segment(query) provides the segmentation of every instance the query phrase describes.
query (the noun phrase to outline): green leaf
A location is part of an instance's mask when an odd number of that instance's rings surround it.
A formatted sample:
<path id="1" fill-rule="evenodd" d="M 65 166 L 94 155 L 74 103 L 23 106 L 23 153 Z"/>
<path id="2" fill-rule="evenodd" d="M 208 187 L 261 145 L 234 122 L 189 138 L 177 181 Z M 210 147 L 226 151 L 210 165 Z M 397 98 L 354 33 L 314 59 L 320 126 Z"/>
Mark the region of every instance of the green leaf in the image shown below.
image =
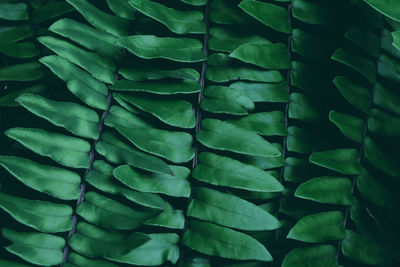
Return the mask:
<path id="1" fill-rule="evenodd" d="M 203 187 L 197 187 L 194 191 L 192 200 L 191 200 L 187 210 L 187 216 L 195 217 L 202 220 L 211 222 L 228 227 L 243 230 L 254 231 L 273 230 L 278 229 L 281 225 L 279 221 L 273 216 L 261 208 L 252 203 L 235 196 Z"/>
<path id="2" fill-rule="evenodd" d="M 399 50 L 400 50 L 400 31 L 396 31 L 391 33 L 393 40 L 393 46 Z"/>
<path id="3" fill-rule="evenodd" d="M 350 230 L 346 230 L 346 236 L 342 244 L 342 253 L 346 256 L 358 262 L 365 264 L 376 265 L 380 265 L 385 266 L 388 262 L 386 257 L 386 252 L 384 248 L 374 241 L 358 234 Z"/>
<path id="4" fill-rule="evenodd" d="M 243 12 L 236 7 L 236 5 L 231 5 L 233 4 L 229 1 L 225 0 L 216 0 L 211 2 L 210 20 L 215 23 L 218 24 L 226 24 L 241 25 L 249 23 L 250 21 L 247 16 L 243 16 Z M 236 3 L 238 2 L 237 0 Z"/>
<path id="5" fill-rule="evenodd" d="M 302 0 L 292 0 L 292 16 L 297 19 L 308 24 L 323 25 L 328 25 L 326 26 L 332 25 L 337 26 L 337 18 L 336 14 L 337 10 L 323 6 L 320 1 L 315 3 Z"/>
<path id="6" fill-rule="evenodd" d="M 291 33 L 291 26 L 289 22 L 289 17 L 288 13 L 286 9 L 277 5 L 253 0 L 245 0 L 240 2 L 239 7 L 248 14 L 267 26 L 277 31 L 285 33 Z"/>
<path id="7" fill-rule="evenodd" d="M 99 137 L 99 130 L 97 125 L 100 119 L 96 112 L 88 108 L 72 102 L 61 102 L 48 99 L 38 95 L 30 94 L 23 94 L 15 100 L 28 110 L 36 115 L 45 119 L 57 126 L 61 126 L 72 133 L 82 137 L 96 139 Z"/>
<path id="8" fill-rule="evenodd" d="M 204 152 L 199 155 L 199 163 L 193 171 L 192 175 L 195 179 L 215 185 L 241 189 L 258 192 L 281 192 L 284 188 L 275 178 L 266 172 L 258 168 L 227 157 L 220 156 L 208 152 Z"/>
<path id="9" fill-rule="evenodd" d="M 385 152 L 376 144 L 374 140 L 369 137 L 366 137 L 364 143 L 364 154 L 374 167 L 389 175 L 396 177 L 400 177 L 400 167 L 397 161 L 393 156 L 389 155 Z"/>
<path id="10" fill-rule="evenodd" d="M 214 149 L 230 151 L 238 153 L 256 156 L 275 157 L 282 155 L 275 147 L 255 133 L 251 131 L 240 128 L 232 124 L 222 121 L 214 119 L 204 119 L 201 124 L 201 130 L 196 136 L 199 142 L 206 146 Z"/>
<path id="11" fill-rule="evenodd" d="M 296 248 L 292 250 L 287 254 L 282 263 L 281 267 L 290 267 L 294 266 L 299 267 L 339 267 L 338 263 L 336 259 L 337 252 L 335 247 L 331 245 L 319 245 L 317 246 L 312 246 L 308 247 Z"/>
<path id="12" fill-rule="evenodd" d="M 398 96 L 393 92 L 383 87 L 381 84 L 377 83 L 374 89 L 373 102 L 380 107 L 384 109 L 386 109 L 395 113 L 400 114 L 400 97 Z"/>
<path id="13" fill-rule="evenodd" d="M 331 150 L 319 152 L 315 152 L 311 154 L 309 160 L 310 162 L 329 169 L 334 170 L 342 174 L 346 175 L 356 175 L 361 173 L 362 169 L 359 160 L 359 154 L 357 150 L 353 149 L 338 149 L 334 150 Z"/>
<path id="14" fill-rule="evenodd" d="M 135 10 L 127 1 L 123 0 L 106 0 L 107 3 L 109 7 L 113 12 L 115 14 L 122 18 L 131 20 L 135 18 Z"/>
<path id="15" fill-rule="evenodd" d="M 156 215 L 154 212 L 146 212 L 136 211 L 123 204 L 94 192 L 86 192 L 84 200 L 77 208 L 76 213 L 89 222 L 109 229 L 130 230 L 137 228 L 146 220 Z"/>
<path id="16" fill-rule="evenodd" d="M 182 243 L 192 249 L 207 255 L 214 256 L 236 260 L 257 260 L 265 262 L 272 261 L 272 257 L 263 245 L 253 238 L 240 232 L 235 231 L 228 228 L 215 225 L 210 223 L 193 220 L 191 220 L 187 229 L 183 236 Z"/>
<path id="17" fill-rule="evenodd" d="M 321 203 L 337 204 L 342 205 L 352 205 L 354 198 L 352 194 L 352 183 L 350 179 L 346 178 L 331 176 L 324 176 L 311 179 L 301 184 L 296 190 L 294 195 L 300 198 L 307 199 Z"/>
<path id="18" fill-rule="evenodd" d="M 85 180 L 93 186 L 102 191 L 107 193 L 119 195 L 123 196 L 135 203 L 149 208 L 161 210 L 165 208 L 165 204 L 162 198 L 156 194 L 138 192 L 127 188 L 115 182 L 114 178 L 112 177 L 113 171 L 113 167 L 104 161 L 100 160 L 93 161 L 93 167 L 89 173 L 85 176 Z"/>
<path id="19" fill-rule="evenodd" d="M 358 109 L 368 114 L 370 109 L 371 95 L 370 91 L 368 89 L 357 84 L 343 76 L 338 76 L 334 78 L 333 82 L 338 88 L 340 92 L 348 102 L 354 106 Z"/>
<path id="20" fill-rule="evenodd" d="M 202 6 L 206 4 L 207 2 L 207 0 L 181 0 L 182 2 L 195 6 Z"/>
<path id="21" fill-rule="evenodd" d="M 240 127 L 240 128 L 256 132 L 261 135 L 270 136 L 276 135 L 281 136 L 287 136 L 287 130 L 284 124 L 284 114 L 280 111 L 273 111 L 269 112 L 252 113 L 245 117 L 238 119 L 233 119 L 225 121 Z"/>
<path id="22" fill-rule="evenodd" d="M 3 260 L 0 259 L 0 266 L 3 265 L 3 266 L 12 267 L 31 267 L 34 265 L 28 265 L 17 262 L 14 262 Z"/>
<path id="23" fill-rule="evenodd" d="M 65 81 L 68 89 L 76 96 L 85 103 L 92 107 L 97 108 L 103 110 L 107 110 L 107 100 L 108 90 L 106 86 L 101 82 L 95 79 L 89 74 L 63 58 L 58 56 L 47 56 L 38 60 L 49 68 L 61 79 Z"/>
<path id="24" fill-rule="evenodd" d="M 171 229 L 184 229 L 185 223 L 185 216 L 182 210 L 174 210 L 169 204 L 166 209 L 156 217 L 151 218 L 144 223 L 144 225 L 147 225 L 157 227 L 161 227 Z"/>
<path id="25" fill-rule="evenodd" d="M 116 36 L 121 37 L 127 35 L 130 27 L 130 24 L 128 20 L 123 19 L 119 17 L 113 16 L 97 8 L 91 4 L 87 1 L 75 0 L 67 0 L 67 2 L 74 6 L 77 11 L 82 14 L 82 15 L 87 21 L 98 29 Z"/>
<path id="26" fill-rule="evenodd" d="M 288 113 L 289 118 L 293 119 L 297 119 L 306 122 L 314 123 L 319 120 L 320 120 L 321 116 L 321 112 L 319 111 L 315 101 L 310 97 L 304 94 L 295 92 L 290 94 L 290 101 Z"/>
<path id="27" fill-rule="evenodd" d="M 355 53 L 350 52 L 350 51 L 339 48 L 334 53 L 331 58 L 334 60 L 344 64 L 352 68 L 358 72 L 368 80 L 371 84 L 375 84 L 376 82 L 376 71 L 375 64 L 371 61 L 363 58 L 359 55 Z"/>
<path id="28" fill-rule="evenodd" d="M 389 189 L 384 186 L 378 181 L 372 177 L 364 170 L 356 179 L 358 189 L 363 197 L 378 206 L 385 208 L 392 208 L 393 210 L 397 209 L 396 201 L 393 193 L 389 191 Z"/>
<path id="29" fill-rule="evenodd" d="M 301 241 L 306 242 L 315 243 L 328 241 L 333 240 L 342 240 L 345 236 L 344 221 L 344 217 L 341 211 L 331 211 L 329 212 L 325 212 L 313 214 L 302 218 L 291 228 L 287 236 L 287 238 Z"/>
<path id="30" fill-rule="evenodd" d="M 314 137 L 307 131 L 302 128 L 295 126 L 291 126 L 287 128 L 288 134 L 286 141 L 287 150 L 290 151 L 305 154 L 311 153 L 313 150 L 313 139 Z"/>
<path id="31" fill-rule="evenodd" d="M 155 129 L 142 129 L 125 127 L 114 123 L 114 127 L 125 137 L 141 150 L 164 158 L 175 163 L 182 163 L 190 161 L 195 155 L 192 145 L 193 139 L 190 134 L 183 132 L 173 132 Z"/>
<path id="32" fill-rule="evenodd" d="M 152 126 L 147 122 L 133 113 L 117 105 L 112 105 L 109 110 L 109 113 L 105 119 L 104 122 L 106 126 L 113 127 L 116 125 L 121 124 L 126 126 L 126 127 L 138 129 L 152 129 Z"/>
<path id="33" fill-rule="evenodd" d="M 201 91 L 201 86 L 199 82 L 190 80 L 186 80 L 176 81 L 173 80 L 159 81 L 137 82 L 126 80 L 118 80 L 114 85 L 110 86 L 111 89 L 116 91 L 139 92 L 145 92 L 160 95 L 168 95 L 181 93 L 182 94 L 189 94 L 196 93 Z"/>
<path id="34" fill-rule="evenodd" d="M 77 168 L 89 168 L 89 152 L 91 148 L 89 143 L 82 139 L 40 129 L 30 128 L 13 128 L 6 131 L 5 134 L 9 137 L 17 141 L 27 148 L 40 155 L 49 157 L 61 164 L 68 167 Z"/>
<path id="35" fill-rule="evenodd" d="M 63 256 L 63 249 L 65 245 L 64 239 L 60 237 L 47 234 L 28 232 L 18 232 L 10 229 L 4 228 L 2 231 L 3 236 L 13 242 L 12 244 L 6 247 L 6 250 L 14 254 L 31 263 L 43 266 L 49 266 L 58 265 L 62 262 Z"/>
<path id="36" fill-rule="evenodd" d="M 135 35 L 137 36 L 132 36 L 120 38 L 117 42 L 117 44 L 139 57 L 147 59 L 163 58 L 179 62 L 198 62 L 206 59 L 204 53 L 201 51 L 202 47 L 202 43 L 198 40 L 190 38 L 157 37 L 152 35 Z"/>
<path id="37" fill-rule="evenodd" d="M 237 90 L 233 89 L 229 87 L 221 86 L 209 86 L 205 88 L 204 94 L 205 96 L 201 103 L 201 108 L 204 110 L 215 113 L 225 113 L 235 115 L 246 115 L 250 111 L 254 109 L 254 104 L 248 97 Z"/>
<path id="38" fill-rule="evenodd" d="M 71 237 L 68 242 L 71 248 L 82 255 L 89 257 L 120 257 L 147 242 L 150 238 L 146 235 L 142 233 L 132 233 L 128 234 L 107 230 L 107 231 L 92 225 L 84 222 L 79 222 L 76 227 L 76 232 Z"/>
<path id="39" fill-rule="evenodd" d="M 251 100 L 255 102 L 289 102 L 289 97 L 288 93 L 285 87 L 286 87 L 285 83 L 259 83 L 237 82 L 232 83 L 228 86 L 241 92 L 247 96 Z"/>
<path id="40" fill-rule="evenodd" d="M 227 29 L 218 27 L 213 27 L 209 29 L 210 38 L 208 44 L 208 48 L 215 51 L 226 52 L 231 52 L 243 44 L 247 43 L 256 44 L 270 44 L 271 42 L 263 37 L 256 35 L 250 35 L 246 32 L 238 32 L 234 30 Z"/>
<path id="41" fill-rule="evenodd" d="M 190 184 L 188 181 L 190 170 L 184 167 L 180 166 L 169 166 L 175 176 L 169 174 L 165 174 L 147 173 L 136 170 L 127 165 L 123 165 L 118 167 L 113 170 L 113 174 L 115 178 L 127 186 L 140 192 L 159 193 L 176 197 L 190 197 Z"/>
<path id="42" fill-rule="evenodd" d="M 39 63 L 35 62 L 31 62 L 29 63 L 25 63 L 17 64 L 0 68 L 0 81 L 35 81 L 41 79 L 44 75 L 44 74 Z"/>
<path id="43" fill-rule="evenodd" d="M 68 256 L 68 259 L 64 266 L 67 267 L 73 267 L 77 266 L 82 267 L 89 266 L 89 267 L 93 266 L 108 267 L 118 267 L 118 266 L 110 262 L 104 261 L 105 260 L 89 259 L 84 257 L 76 253 L 72 252 L 70 252 Z"/>
<path id="44" fill-rule="evenodd" d="M 118 164 L 126 163 L 134 167 L 145 170 L 157 173 L 164 173 L 171 174 L 171 171 L 166 163 L 160 159 L 154 156 L 149 155 L 135 149 L 131 146 L 120 140 L 114 135 L 109 132 L 104 132 L 101 137 L 101 139 L 97 142 L 95 146 L 96 150 L 99 154 L 103 156 L 109 161 L 113 163 Z"/>
<path id="45" fill-rule="evenodd" d="M 235 49 L 229 56 L 235 58 L 244 62 L 254 64 L 254 65 L 269 69 L 286 69 L 291 67 L 290 60 L 288 54 L 288 50 L 286 45 L 281 43 L 275 44 L 244 44 Z"/>
<path id="46" fill-rule="evenodd" d="M 190 68 L 169 69 L 167 70 L 149 67 L 140 66 L 140 68 L 122 68 L 118 70 L 118 73 L 122 75 L 126 79 L 133 81 L 156 80 L 167 78 L 185 79 L 190 80 L 197 81 L 200 79 L 200 75 L 198 71 L 194 69 Z M 165 82 L 167 81 L 162 81 Z"/>
<path id="47" fill-rule="evenodd" d="M 136 0 L 132 1 L 128 1 L 130 5 L 140 12 L 156 20 L 163 24 L 169 29 L 173 32 L 179 34 L 201 34 L 205 33 L 204 16 L 202 12 L 198 11 L 182 11 L 170 8 L 158 3 L 147 0 Z"/>
<path id="48" fill-rule="evenodd" d="M 0 52 L 10 57 L 21 58 L 31 58 L 39 55 L 39 52 L 36 46 L 33 42 L 22 42 L 18 43 L 4 42 L 0 42 Z"/>
<path id="49" fill-rule="evenodd" d="M 332 110 L 329 114 L 329 118 L 340 130 L 345 136 L 359 143 L 363 143 L 364 133 L 364 125 L 365 123 L 363 119 L 358 117 L 338 112 Z"/>
<path id="50" fill-rule="evenodd" d="M 69 39 L 76 42 L 82 46 L 103 56 L 115 59 L 118 59 L 122 57 L 122 52 L 116 45 L 117 38 L 112 35 L 96 29 L 91 27 L 87 25 L 68 18 L 64 18 L 57 21 L 50 26 L 49 30 L 53 32 Z"/>
<path id="51" fill-rule="evenodd" d="M 53 203 L 44 201 L 34 200 L 30 200 L 9 195 L 0 192 L 0 207 L 12 216 L 16 221 L 42 232 L 52 233 L 65 232 L 72 229 L 72 220 L 71 218 L 73 211 L 71 207 L 67 205 Z"/>
<path id="52" fill-rule="evenodd" d="M 377 0 L 364 0 L 364 2 L 368 3 L 368 4 L 379 12 L 388 17 L 392 19 L 400 22 L 400 7 L 396 4 L 398 4 L 396 0 L 387 0 L 383 1 Z"/>
<path id="53" fill-rule="evenodd" d="M 38 84 L 31 87 L 23 88 L 15 90 L 10 91 L 12 92 L 7 93 L 1 97 L 0 98 L 0 106 L 3 107 L 15 107 L 20 105 L 14 100 L 18 97 L 18 96 L 27 93 L 40 93 L 46 90 L 46 86 L 42 84 Z"/>
<path id="54" fill-rule="evenodd" d="M 376 58 L 379 57 L 380 53 L 380 40 L 378 36 L 376 34 L 369 30 L 361 27 L 355 26 L 351 26 L 347 31 L 345 34 L 345 37 L 352 41 L 355 44 L 366 52 L 372 56 Z"/>
<path id="55" fill-rule="evenodd" d="M 35 7 L 32 11 L 31 17 L 33 17 L 33 23 L 38 24 L 60 16 L 75 10 L 67 1 L 60 2 L 56 0 L 50 0 L 52 1 L 47 1 L 40 6 L 40 8 Z"/>
<path id="56" fill-rule="evenodd" d="M 389 136 L 399 136 L 400 132 L 400 121 L 399 117 L 396 117 L 378 109 L 371 109 L 371 113 L 369 118 L 368 121 L 368 129 L 369 131 L 378 135 Z"/>
<path id="57" fill-rule="evenodd" d="M 32 29 L 29 25 L 18 25 L 20 26 L 16 26 L 4 27 L 0 32 L 0 37 L 3 42 L 16 42 L 22 40 L 23 40 L 34 35 L 34 31 Z"/>
<path id="58" fill-rule="evenodd" d="M 196 120 L 195 113 L 190 102 L 185 101 L 178 99 L 169 99 L 161 97 L 153 97 L 134 95 L 120 94 L 122 99 L 142 110 L 146 112 L 150 113 L 159 119 L 163 122 L 169 125 L 182 128 L 193 128 L 196 124 Z"/>
<path id="59" fill-rule="evenodd" d="M 131 251 L 125 255 L 119 258 L 111 258 L 112 260 L 123 263 L 138 265 L 151 266 L 155 266 L 164 264 L 168 261 L 175 265 L 180 255 L 178 246 L 179 238 L 178 234 L 168 233 L 162 233 L 160 234 L 149 234 L 150 241 L 147 242 L 143 245 Z"/>
<path id="60" fill-rule="evenodd" d="M 13 3 L 2 2 L 1 4 L 0 2 L 0 19 L 13 21 L 28 20 L 29 18 L 28 10 L 27 9 L 27 5 L 24 3 L 17 3 L 13 4 Z"/>
<path id="61" fill-rule="evenodd" d="M 240 67 L 214 66 L 216 67 L 208 67 L 206 71 L 206 78 L 213 82 L 219 83 L 231 81 L 241 80 L 245 80 L 258 82 L 277 83 L 282 81 L 283 79 L 282 75 L 278 71 L 274 70 L 259 70 L 250 68 Z"/>
<path id="62" fill-rule="evenodd" d="M 103 82 L 111 84 L 114 83 L 115 78 L 114 73 L 116 69 L 115 63 L 105 58 L 101 57 L 95 53 L 84 50 L 66 41 L 56 38 L 49 36 L 38 37 L 38 41 L 60 56 L 77 65 L 81 67 L 87 71 L 95 78 Z"/>
<path id="63" fill-rule="evenodd" d="M 27 186 L 39 191 L 61 199 L 69 200 L 78 199 L 80 194 L 80 187 L 81 179 L 78 174 L 67 170 L 46 165 L 39 164 L 33 161 L 20 157 L 4 156 L 0 156 L 0 164 L 16 178 Z"/>

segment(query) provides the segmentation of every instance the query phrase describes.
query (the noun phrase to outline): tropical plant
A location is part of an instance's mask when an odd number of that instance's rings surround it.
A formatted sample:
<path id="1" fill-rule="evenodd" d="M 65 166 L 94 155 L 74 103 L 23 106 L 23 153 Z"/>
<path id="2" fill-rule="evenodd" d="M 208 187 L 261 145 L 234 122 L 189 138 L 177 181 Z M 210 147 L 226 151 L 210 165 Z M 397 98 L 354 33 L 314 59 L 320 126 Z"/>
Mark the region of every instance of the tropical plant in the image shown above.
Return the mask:
<path id="1" fill-rule="evenodd" d="M 400 83 L 400 3 L 395 0 L 240 0 L 184 0 L 176 1 L 126 0 L 30 0 L 0 0 L 0 87 L 0 122 L 5 135 L 1 136 L 0 225 L 2 230 L 0 266 L 178 266 L 182 267 L 231 266 L 255 267 L 260 266 L 308 267 L 353 266 L 396 266 L 400 264 L 399 198 L 396 194 L 400 176 L 400 95 L 396 90 Z"/>

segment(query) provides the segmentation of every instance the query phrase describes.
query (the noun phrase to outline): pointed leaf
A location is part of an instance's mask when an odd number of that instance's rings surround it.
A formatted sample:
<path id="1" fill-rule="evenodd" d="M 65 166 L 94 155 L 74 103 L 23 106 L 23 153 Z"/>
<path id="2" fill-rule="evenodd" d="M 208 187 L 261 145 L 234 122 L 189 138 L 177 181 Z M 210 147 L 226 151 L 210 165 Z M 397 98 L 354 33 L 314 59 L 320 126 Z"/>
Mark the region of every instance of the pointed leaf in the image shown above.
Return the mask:
<path id="1" fill-rule="evenodd" d="M 244 62 L 253 64 L 260 67 L 270 69 L 287 69 L 291 67 L 290 63 L 287 46 L 281 43 L 275 44 L 244 44 L 234 50 L 229 56 L 235 58 Z"/>
<path id="2" fill-rule="evenodd" d="M 49 36 L 38 37 L 38 41 L 60 56 L 77 65 L 81 67 L 87 71 L 95 78 L 103 82 L 111 84 L 113 83 L 115 78 L 114 73 L 116 69 L 115 64 L 110 60 L 101 57 L 95 53 L 84 50 L 66 41 L 56 38 Z"/>
<path id="3" fill-rule="evenodd" d="M 235 196 L 203 187 L 197 187 L 194 191 L 194 195 L 187 209 L 187 216 L 195 217 L 202 220 L 212 222 L 224 226 L 241 230 L 256 231 L 274 230 L 280 227 L 280 222 L 273 216 L 261 208 L 249 202 Z"/>
<path id="4" fill-rule="evenodd" d="M 164 173 L 171 174 L 171 171 L 168 166 L 165 162 L 158 158 L 144 153 L 135 149 L 131 146 L 120 140 L 114 135 L 109 132 L 102 133 L 101 139 L 97 142 L 95 146 L 96 150 L 99 154 L 103 156 L 109 161 L 116 164 L 126 163 L 132 166 L 145 170 L 157 173 Z"/>
<path id="5" fill-rule="evenodd" d="M 190 161 L 194 157 L 195 153 L 192 144 L 193 139 L 190 134 L 183 132 L 173 132 L 155 129 L 141 129 L 124 127 L 119 124 L 114 124 L 114 126 L 119 132 L 136 146 L 144 151 L 164 158 L 175 163 L 182 163 Z"/>
<path id="6" fill-rule="evenodd" d="M 136 228 L 149 218 L 153 217 L 158 213 L 152 212 L 146 212 L 136 211 L 123 204 L 94 192 L 86 192 L 84 200 L 77 208 L 76 213 L 87 221 L 108 229 L 131 230 Z"/>
<path id="7" fill-rule="evenodd" d="M 13 128 L 8 130 L 4 133 L 9 137 L 17 141 L 27 148 L 40 155 L 49 157 L 61 164 L 68 167 L 77 168 L 89 168 L 89 158 L 90 144 L 86 141 L 82 139 L 52 132 L 48 132 L 41 129 L 29 128 Z"/>
<path id="8" fill-rule="evenodd" d="M 384 266 L 388 264 L 387 254 L 384 248 L 376 242 L 358 234 L 350 230 L 346 230 L 346 237 L 343 241 L 342 246 L 342 253 L 346 256 L 356 261 L 364 264 L 373 265 L 380 265 Z"/>
<path id="9" fill-rule="evenodd" d="M 160 265 L 164 264 L 168 261 L 174 264 L 176 263 L 179 257 L 179 249 L 178 244 L 179 240 L 179 236 L 175 234 L 169 233 L 164 233 L 162 234 L 149 234 L 150 241 L 147 242 L 143 245 L 133 250 L 127 254 L 119 258 L 110 258 L 113 260 L 118 262 L 137 265 L 152 266 Z"/>
<path id="10" fill-rule="evenodd" d="M 102 229 L 84 222 L 79 222 L 76 227 L 76 231 L 69 240 L 69 244 L 73 250 L 87 257 L 119 257 L 146 243 L 150 238 L 146 235 L 142 233 L 135 233 L 125 234 L 118 232 L 108 230 L 108 231 Z"/>
<path id="11" fill-rule="evenodd" d="M 29 63 L 25 63 L 17 64 L 0 68 L 0 81 L 35 81 L 41 79 L 44 75 L 44 74 L 39 63 L 35 62 L 31 62 Z"/>
<path id="12" fill-rule="evenodd" d="M 299 267 L 339 267 L 338 263 L 336 259 L 337 252 L 335 247 L 330 245 L 319 245 L 317 246 L 308 247 L 300 248 L 296 248 L 292 250 L 287 254 L 282 263 L 281 267 L 290 267 L 294 266 Z"/>
<path id="13" fill-rule="evenodd" d="M 364 131 L 364 120 L 358 117 L 338 112 L 332 110 L 329 114 L 329 118 L 340 130 L 345 136 L 359 143 L 362 143 L 364 136 L 363 137 Z"/>
<path id="14" fill-rule="evenodd" d="M 85 180 L 93 186 L 102 191 L 108 193 L 112 194 L 121 195 L 125 197 L 131 201 L 135 203 L 149 208 L 161 210 L 165 208 L 164 200 L 156 194 L 138 192 L 127 188 L 115 182 L 114 178 L 112 176 L 113 171 L 113 167 L 104 161 L 100 160 L 93 161 L 93 167 L 91 171 L 85 176 Z"/>
<path id="15" fill-rule="evenodd" d="M 97 108 L 103 110 L 107 110 L 107 100 L 108 90 L 106 86 L 101 82 L 95 79 L 89 74 L 76 66 L 60 56 L 45 56 L 38 61 L 45 65 L 53 71 L 60 79 L 64 80 L 67 84 L 67 88 L 75 95 L 85 103 L 92 107 Z"/>
<path id="16" fill-rule="evenodd" d="M 61 126 L 72 133 L 82 137 L 96 139 L 99 137 L 98 123 L 100 119 L 97 113 L 90 109 L 72 102 L 61 102 L 48 99 L 38 95 L 30 94 L 23 94 L 15 100 L 24 107 L 36 115 L 45 119 L 57 126 Z"/>
<path id="17" fill-rule="evenodd" d="M 161 81 L 137 82 L 126 80 L 120 80 L 110 87 L 111 89 L 116 91 L 139 92 L 145 92 L 160 95 L 169 95 L 181 93 L 182 94 L 189 94 L 199 92 L 201 91 L 201 87 L 199 82 L 195 81 L 188 80 L 176 81 L 173 80 Z"/>
<path id="18" fill-rule="evenodd" d="M 205 89 L 204 94 L 205 96 L 201 103 L 201 108 L 204 110 L 215 113 L 225 113 L 235 115 L 246 115 L 250 111 L 254 109 L 254 104 L 248 97 L 237 90 L 228 87 L 222 86 L 209 86 Z"/>
<path id="19" fill-rule="evenodd" d="M 198 141 L 204 145 L 211 148 L 230 151 L 238 153 L 256 156 L 276 157 L 282 154 L 275 147 L 255 133 L 251 131 L 240 128 L 232 124 L 222 121 L 214 119 L 204 119 L 201 124 L 201 130 L 196 136 Z"/>
<path id="20" fill-rule="evenodd" d="M 193 171 L 192 175 L 195 179 L 215 185 L 224 186 L 258 192 L 279 192 L 283 191 L 283 187 L 275 178 L 264 171 L 258 168 L 227 157 L 218 156 L 218 155 L 207 152 L 202 152 L 199 157 L 199 163 Z"/>
<path id="21" fill-rule="evenodd" d="M 286 9 L 275 4 L 252 0 L 243 0 L 238 6 L 248 14 L 267 26 L 268 26 L 277 31 L 287 33 L 291 33 L 291 28 L 288 17 L 288 13 Z"/>
<path id="22" fill-rule="evenodd" d="M 24 158 L 8 156 L 0 156 L 0 164 L 16 178 L 26 185 L 36 190 L 61 199 L 69 200 L 78 199 L 80 195 L 80 186 L 81 180 L 78 174 L 64 169 L 40 164 Z"/>
<path id="23" fill-rule="evenodd" d="M 352 193 L 352 183 L 350 179 L 346 178 L 330 176 L 323 177 L 319 177 L 311 179 L 303 183 L 296 189 L 295 194 L 296 197 L 312 200 L 321 203 L 325 203 L 345 205 L 351 205 L 354 200 Z"/>
<path id="24" fill-rule="evenodd" d="M 177 127 L 184 128 L 191 128 L 195 127 L 196 123 L 196 119 L 194 111 L 191 103 L 189 102 L 177 99 L 168 99 L 160 97 L 150 97 L 135 95 L 120 94 L 121 98 L 140 109 L 146 112 L 148 112 L 167 124 Z"/>
<path id="25" fill-rule="evenodd" d="M 195 220 L 191 220 L 187 229 L 183 236 L 182 243 L 192 249 L 207 255 L 214 256 L 236 260 L 257 260 L 267 262 L 272 261 L 272 257 L 265 247 L 255 239 L 242 233 L 223 227 L 215 225 L 211 223 L 203 222 Z"/>
<path id="26" fill-rule="evenodd" d="M 66 205 L 36 200 L 30 200 L 9 195 L 0 192 L 0 207 L 12 216 L 14 219 L 23 224 L 31 227 L 39 231 L 50 233 L 64 232 L 72 229 L 72 215 L 73 211 L 70 206 Z"/>
<path id="27" fill-rule="evenodd" d="M 129 28 L 129 21 L 119 17 L 113 16 L 97 8 L 91 4 L 87 1 L 75 0 L 67 0 L 67 2 L 74 6 L 77 11 L 82 14 L 82 15 L 87 21 L 98 29 L 119 37 L 127 35 Z"/>
<path id="28" fill-rule="evenodd" d="M 157 37 L 152 35 L 137 35 L 135 36 L 123 37 L 117 41 L 117 44 L 139 57 L 147 59 L 163 58 L 179 62 L 197 62 L 205 60 L 205 56 L 201 50 L 203 44 L 198 40 L 190 38 Z"/>
<path id="29" fill-rule="evenodd" d="M 28 232 L 19 232 L 6 228 L 2 230 L 3 236 L 13 242 L 13 244 L 6 247 L 7 250 L 12 253 L 31 263 L 43 266 L 50 266 L 57 265 L 61 263 L 63 258 L 63 254 L 62 250 L 65 245 L 64 239 L 60 237 L 47 234 Z"/>
<path id="30" fill-rule="evenodd" d="M 325 212 L 313 214 L 302 218 L 291 228 L 287 236 L 287 238 L 301 241 L 306 242 L 315 243 L 328 241 L 333 240 L 340 240 L 345 237 L 344 220 L 343 212 L 335 211 Z"/>
<path id="31" fill-rule="evenodd" d="M 140 12 L 156 20 L 163 24 L 174 33 L 180 34 L 201 33 L 205 33 L 204 18 L 203 13 L 198 11 L 182 11 L 170 8 L 158 3 L 147 0 L 135 0 L 133 1 L 129 1 L 130 5 Z"/>
<path id="32" fill-rule="evenodd" d="M 229 87 L 237 90 L 249 97 L 249 99 L 255 102 L 289 102 L 289 96 L 287 92 L 285 87 L 285 83 L 257 83 L 237 82 L 233 82 Z"/>
<path id="33" fill-rule="evenodd" d="M 337 149 L 335 150 L 331 150 L 319 152 L 315 152 L 310 155 L 309 161 L 320 166 L 330 169 L 334 170 L 342 174 L 355 175 L 361 173 L 362 168 L 359 161 L 359 154 L 357 150 L 353 149 Z"/>
<path id="34" fill-rule="evenodd" d="M 169 195 L 175 197 L 189 197 L 190 193 L 190 186 L 188 179 L 190 172 L 187 168 L 180 166 L 169 166 L 173 172 L 174 176 L 167 174 L 163 174 L 147 173 L 136 170 L 127 165 L 123 165 L 114 169 L 113 172 L 114 177 L 127 186 L 133 189 L 137 190 L 141 192 L 158 193 Z"/>

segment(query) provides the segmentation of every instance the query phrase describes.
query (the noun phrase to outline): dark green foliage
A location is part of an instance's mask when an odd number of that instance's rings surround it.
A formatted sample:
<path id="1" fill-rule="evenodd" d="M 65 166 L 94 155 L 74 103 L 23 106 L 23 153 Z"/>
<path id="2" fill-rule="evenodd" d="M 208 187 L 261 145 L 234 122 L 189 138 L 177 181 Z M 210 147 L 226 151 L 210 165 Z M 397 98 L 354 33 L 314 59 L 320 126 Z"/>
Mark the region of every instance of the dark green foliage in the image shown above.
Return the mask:
<path id="1" fill-rule="evenodd" d="M 0 226 L 2 230 L 0 266 L 110 266 L 248 267 L 265 266 L 301 267 L 366 266 L 396 266 L 400 264 L 399 198 L 397 192 L 400 174 L 400 94 L 396 91 L 400 84 L 400 2 L 378 0 L 187 0 L 163 1 L 141 0 L 0 0 L 0 108 L 1 135 Z"/>

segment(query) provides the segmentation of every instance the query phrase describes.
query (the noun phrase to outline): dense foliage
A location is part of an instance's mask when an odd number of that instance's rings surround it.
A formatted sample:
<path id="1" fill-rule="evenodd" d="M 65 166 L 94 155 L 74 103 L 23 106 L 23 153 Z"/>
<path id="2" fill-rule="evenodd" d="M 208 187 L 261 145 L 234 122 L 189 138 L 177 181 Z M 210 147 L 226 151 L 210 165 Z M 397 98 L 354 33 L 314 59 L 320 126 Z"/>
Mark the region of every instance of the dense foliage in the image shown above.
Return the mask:
<path id="1" fill-rule="evenodd" d="M 0 101 L 1 143 L 0 216 L 1 239 L 0 266 L 20 267 L 33 266 L 178 266 L 182 267 L 233 266 L 333 267 L 338 266 L 400 266 L 400 213 L 397 189 L 400 185 L 400 53 L 400 2 L 396 0 L 195 0 L 154 1 L 150 0 L 0 0 Z"/>

